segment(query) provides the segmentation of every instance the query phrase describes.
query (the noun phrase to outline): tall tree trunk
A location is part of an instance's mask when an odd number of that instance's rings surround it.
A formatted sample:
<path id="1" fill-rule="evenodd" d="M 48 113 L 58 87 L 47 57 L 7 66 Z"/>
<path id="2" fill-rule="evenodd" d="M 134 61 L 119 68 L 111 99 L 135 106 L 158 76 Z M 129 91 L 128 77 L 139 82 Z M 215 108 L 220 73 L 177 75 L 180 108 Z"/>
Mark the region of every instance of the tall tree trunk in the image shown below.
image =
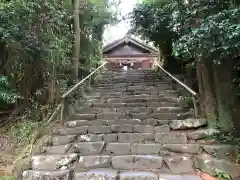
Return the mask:
<path id="1" fill-rule="evenodd" d="M 237 113 L 236 110 L 237 105 L 235 101 L 235 95 L 233 85 L 233 76 L 232 78 L 233 66 L 230 59 L 226 61 L 222 61 L 221 64 L 214 64 L 214 71 L 215 77 L 214 75 L 215 84 L 215 88 L 217 101 L 218 115 L 218 127 L 225 131 L 230 132 L 233 128 L 234 114 Z"/>
<path id="2" fill-rule="evenodd" d="M 73 50 L 72 54 L 73 72 L 73 77 L 76 82 L 78 81 L 78 71 L 79 67 L 80 49 L 80 37 L 81 33 L 80 24 L 80 17 L 79 19 L 80 11 L 80 1 L 82 0 L 73 0 L 73 4 L 74 14 L 73 21 L 74 37 Z"/>
<path id="3" fill-rule="evenodd" d="M 213 72 L 210 64 L 206 63 L 207 62 L 201 59 L 197 62 L 197 75 L 199 91 L 200 98 L 200 102 L 202 115 L 204 115 L 207 117 L 208 121 L 208 125 L 211 127 L 216 126 L 216 122 L 217 116 L 215 96 L 214 90 Z"/>

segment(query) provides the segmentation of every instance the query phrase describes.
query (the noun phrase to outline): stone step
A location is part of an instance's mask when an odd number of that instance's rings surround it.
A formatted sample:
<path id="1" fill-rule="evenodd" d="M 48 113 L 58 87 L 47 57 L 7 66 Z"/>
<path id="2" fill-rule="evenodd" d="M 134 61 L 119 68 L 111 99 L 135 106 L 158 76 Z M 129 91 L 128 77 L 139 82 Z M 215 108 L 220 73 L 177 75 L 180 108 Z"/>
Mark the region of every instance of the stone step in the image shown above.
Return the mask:
<path id="1" fill-rule="evenodd" d="M 53 171 L 47 171 L 31 170 L 26 170 L 28 171 L 24 171 L 23 174 L 22 180 L 55 180 L 59 179 L 64 180 L 72 180 L 74 179 L 73 174 L 70 170 Z"/>
<path id="2" fill-rule="evenodd" d="M 194 175 L 183 175 L 163 174 L 159 174 L 143 171 L 129 171 L 121 172 L 121 173 L 116 170 L 112 169 L 104 169 L 100 168 L 102 169 L 94 169 L 84 172 L 76 172 L 75 175 L 72 171 L 68 170 L 58 171 L 39 171 L 35 170 L 35 171 L 31 170 L 25 171 L 23 174 L 23 180 L 33 180 L 37 179 L 42 180 L 48 179 L 49 180 L 54 180 L 58 179 L 65 180 L 114 180 L 201 180 L 200 176 Z"/>
<path id="3" fill-rule="evenodd" d="M 133 76 L 135 77 L 123 77 L 119 78 L 113 77 L 106 78 L 108 77 L 103 78 L 105 77 L 99 77 L 99 79 L 98 83 L 116 83 L 114 82 L 118 83 L 136 82 L 138 83 L 145 82 L 163 82 L 163 79 L 160 77 L 152 76 L 152 78 L 150 77 L 143 76 L 139 77 Z"/>
<path id="4" fill-rule="evenodd" d="M 74 110 L 79 114 L 84 113 L 91 113 L 95 114 L 102 113 L 113 113 L 118 112 L 127 114 L 128 113 L 164 113 L 178 113 L 185 112 L 187 111 L 182 108 L 178 107 L 131 107 L 133 108 L 129 107 L 109 108 L 96 108 L 98 107 L 92 108 L 86 107 L 82 107 Z"/>
<path id="5" fill-rule="evenodd" d="M 118 125 L 104 126 L 80 126 L 69 128 L 62 128 L 58 130 L 59 135 L 83 135 L 88 133 L 99 134 L 103 134 L 122 133 L 150 133 L 154 134 L 155 133 L 159 133 L 163 132 L 167 133 L 167 131 L 170 131 L 170 127 L 167 125 L 160 126 L 158 127 L 147 125 L 141 125 L 123 124 L 116 124 Z"/>
<path id="6" fill-rule="evenodd" d="M 95 170 L 91 170 L 86 172 L 77 172 L 75 175 L 75 176 L 74 180 L 119 180 L 119 178 L 118 171 L 113 169 L 93 169 Z"/>
<path id="7" fill-rule="evenodd" d="M 110 120 L 102 119 L 94 120 L 88 121 L 90 120 L 74 120 L 68 121 L 64 123 L 66 128 L 72 128 L 86 126 L 108 126 L 119 125 L 117 126 L 124 125 L 129 125 L 129 124 L 134 126 L 137 125 L 144 125 L 157 126 L 156 128 L 162 129 L 166 127 L 167 124 L 172 126 L 174 130 L 181 122 L 182 123 L 186 125 L 183 120 L 161 120 L 153 118 L 148 118 L 143 120 L 137 119 L 120 119 Z M 186 119 L 186 122 L 197 121 L 199 120 L 197 119 Z M 185 127 L 187 127 L 191 129 L 195 127 L 196 129 L 196 126 L 189 126 L 190 124 L 186 124 L 189 125 Z M 178 121 L 180 121 L 180 123 L 179 124 Z M 165 126 L 161 126 L 164 125 L 166 125 Z M 201 125 L 203 124 L 198 124 Z"/>
<path id="8" fill-rule="evenodd" d="M 100 134 L 104 134 L 119 133 L 123 132 L 130 133 L 169 133 L 171 129 L 172 130 L 176 130 L 174 128 L 179 124 L 178 121 L 183 122 L 185 122 L 182 120 L 165 120 L 147 119 L 143 120 L 145 121 L 141 121 L 138 119 L 132 119 L 126 120 L 128 119 L 108 120 L 104 120 L 100 119 L 102 120 L 87 121 L 89 120 L 79 120 L 69 121 L 65 123 L 66 127 L 66 128 L 62 127 L 55 131 L 56 134 L 65 135 L 81 135 L 89 133 Z M 184 121 L 192 121 L 195 119 L 187 119 Z M 193 126 L 188 126 L 189 130 L 193 128 Z M 122 122 L 117 124 L 114 124 L 118 122 Z M 152 125 L 145 125 L 147 124 L 151 124 L 152 122 Z M 134 124 L 129 124 L 131 123 L 136 123 Z M 174 125 L 172 124 L 176 124 L 176 126 Z M 198 121 L 197 118 L 196 121 Z M 198 124 L 201 125 L 203 124 Z"/>
<path id="9" fill-rule="evenodd" d="M 131 92 L 129 91 L 134 92 L 153 92 L 166 91 L 173 90 L 172 88 L 168 86 L 164 87 L 163 86 L 159 87 L 151 86 L 145 87 L 131 86 L 133 87 L 124 88 L 126 87 L 118 88 L 98 88 L 94 89 L 94 92 L 101 92 L 99 93 L 106 92 Z"/>
<path id="10" fill-rule="evenodd" d="M 154 93 L 149 92 L 143 93 L 139 93 L 135 92 L 131 94 L 129 93 L 115 92 L 107 93 L 103 94 L 103 92 L 101 95 L 99 94 L 94 95 L 85 97 L 87 100 L 93 99 L 91 100 L 100 99 L 105 100 L 115 98 L 121 98 L 125 99 L 129 98 L 133 98 L 137 96 L 142 96 L 152 98 L 157 97 L 157 98 L 165 96 L 171 97 L 178 98 L 178 95 L 173 91 L 166 91 L 165 93 L 161 91 L 162 92 L 152 92 Z"/>
<path id="11" fill-rule="evenodd" d="M 72 153 L 73 154 L 57 155 L 43 155 L 33 156 L 31 161 L 32 169 L 35 170 L 52 171 L 56 170 L 65 169 L 65 167 L 69 168 L 71 164 L 79 159 L 78 156 L 78 154 Z"/>
<path id="12" fill-rule="evenodd" d="M 53 134 L 53 138 L 50 140 L 53 142 L 49 143 L 49 144 L 53 146 L 58 146 L 70 144 L 78 142 L 94 142 L 103 141 L 108 143 L 109 142 L 129 143 L 135 143 L 154 142 L 155 140 L 155 136 L 154 134 L 146 133 L 121 133 L 101 134 L 95 134 L 88 133 L 88 134 L 76 135 L 72 135 L 64 136 L 58 135 L 54 136 Z M 76 134 L 78 133 L 77 131 Z"/>
<path id="13" fill-rule="evenodd" d="M 111 108 L 128 107 L 167 107 L 165 106 L 171 107 L 175 107 L 179 106 L 178 103 L 174 102 L 146 102 L 130 103 L 107 103 L 103 102 L 105 103 L 93 103 L 85 104 L 85 107 L 92 107 L 107 108 Z"/>
<path id="14" fill-rule="evenodd" d="M 194 116 L 193 112 L 189 111 L 190 112 L 176 113 L 169 112 L 164 113 L 154 112 L 156 113 L 149 112 L 145 113 L 131 112 L 126 111 L 122 113 L 120 112 L 115 112 L 101 113 L 93 114 L 95 113 L 87 114 L 78 114 L 72 115 L 71 119 L 74 120 L 92 120 L 103 119 L 107 120 L 112 119 L 110 120 L 123 119 L 138 119 L 142 120 L 146 119 L 153 118 L 161 120 L 183 120 L 187 118 L 194 118 Z M 175 129 L 187 129 L 187 123 L 185 126 L 183 123 L 182 127 L 180 127 L 176 126 Z M 197 126 L 199 124 L 196 124 L 196 128 Z M 181 125 L 180 123 L 179 126 Z"/>
<path id="15" fill-rule="evenodd" d="M 157 79 L 155 78 L 153 79 L 117 79 L 119 80 L 114 79 L 102 80 L 98 80 L 98 83 L 101 84 L 111 84 L 126 83 L 148 83 L 155 82 L 153 83 L 158 82 L 160 83 L 163 82 L 161 79 Z"/>
<path id="16" fill-rule="evenodd" d="M 75 175 L 79 176 L 80 174 L 77 175 L 78 172 L 82 174 L 88 172 L 88 170 L 102 169 L 115 169 L 116 173 L 118 171 L 122 172 L 125 171 L 142 171 L 160 173 L 164 171 L 174 174 L 192 174 L 196 173 L 195 163 L 199 168 L 201 162 L 198 158 L 201 156 L 196 156 L 196 161 L 194 164 L 194 159 L 192 156 L 184 155 L 164 156 L 166 157 L 155 155 L 128 155 L 120 156 L 98 155 L 94 155 L 83 156 L 81 155 L 72 161 L 63 158 L 63 155 L 47 155 L 43 156 L 34 156 L 32 159 L 32 171 L 25 171 L 22 176 L 26 179 L 30 179 L 30 177 L 34 177 L 36 172 L 39 172 L 39 175 L 48 175 L 60 177 L 65 176 L 70 178 L 71 174 L 67 169 L 74 169 Z M 220 162 L 225 163 L 226 167 L 230 167 L 235 168 L 231 170 L 235 178 L 240 173 L 236 171 L 240 167 L 235 165 L 227 162 L 222 161 Z M 221 160 L 215 160 L 219 162 Z"/>
<path id="17" fill-rule="evenodd" d="M 222 159 L 214 158 L 214 157 L 207 154 L 203 154 L 196 157 L 195 158 L 195 167 L 205 172 L 214 176 L 215 176 L 217 172 L 216 172 L 217 170 L 220 171 L 224 172 L 224 174 L 231 175 L 232 178 L 239 178 L 240 176 L 240 168 L 239 164 L 238 164 L 224 160 L 226 159 Z"/>
<path id="18" fill-rule="evenodd" d="M 152 85 L 142 84 L 140 85 L 123 85 L 119 86 L 115 85 L 102 86 L 104 85 L 100 86 L 94 87 L 94 90 L 98 91 L 99 90 L 104 90 L 111 91 L 116 89 L 131 90 L 144 90 L 148 91 L 147 90 L 155 88 L 159 90 L 171 89 L 171 86 L 170 86 L 166 84 L 156 85 L 157 84 Z"/>
<path id="19" fill-rule="evenodd" d="M 168 83 L 159 81 L 151 82 L 151 81 L 149 82 L 137 82 L 121 83 L 100 83 L 92 85 L 93 88 L 99 88 L 103 87 L 110 88 L 114 87 L 117 88 L 123 87 L 134 86 L 144 86 L 142 87 L 149 86 L 153 86 L 157 87 L 164 86 L 171 86 Z"/>
<path id="20" fill-rule="evenodd" d="M 92 99 L 86 100 L 86 103 L 128 103 L 145 102 L 172 102 L 177 103 L 179 102 L 179 98 L 175 96 L 168 96 L 170 97 L 164 96 L 158 96 L 150 95 L 152 96 L 146 95 L 131 95 L 127 96 L 121 96 L 116 98 L 112 97 L 111 99 L 111 97 L 107 99 L 101 99 L 103 98 Z"/>
<path id="21" fill-rule="evenodd" d="M 32 157 L 32 170 L 23 172 L 23 179 L 28 180 L 33 179 L 36 177 L 44 177 L 49 179 L 58 177 L 59 178 L 67 178 L 71 179 L 71 175 L 70 171 L 63 169 L 67 169 L 71 167 L 77 172 L 84 170 L 84 171 L 92 169 L 101 168 L 113 168 L 119 170 L 129 170 L 134 172 L 123 173 L 130 175 L 132 173 L 139 177 L 140 173 L 137 171 L 157 172 L 161 172 L 161 169 L 169 169 L 169 172 L 175 174 L 195 174 L 195 168 L 200 169 L 212 175 L 216 175 L 215 167 L 224 172 L 231 175 L 234 179 L 235 178 L 240 176 L 240 165 L 221 159 L 216 159 L 211 156 L 207 155 L 199 155 L 195 156 L 183 155 L 163 156 L 145 155 L 136 155 L 114 156 L 105 155 L 85 156 L 80 155 L 79 158 L 76 153 L 69 155 L 54 155 L 36 156 Z M 167 177 L 173 177 L 178 175 L 166 175 L 160 174 L 160 178 Z M 181 175 L 190 178 L 190 177 L 198 179 L 196 176 L 188 175 Z M 82 172 L 82 174 L 87 172 Z M 120 175 L 121 178 L 121 172 Z"/>
<path id="22" fill-rule="evenodd" d="M 232 157 L 237 158 L 230 153 L 234 152 L 235 147 L 231 146 L 225 147 L 227 146 L 213 145 L 185 144 L 176 144 L 182 142 L 176 142 L 173 137 L 172 144 L 168 144 L 172 141 L 170 139 L 169 143 L 163 144 L 155 143 L 155 136 L 150 133 L 120 133 L 118 134 L 91 134 L 81 135 L 74 139 L 74 140 L 62 142 L 59 143 L 59 139 L 62 137 L 66 139 L 66 136 L 59 136 L 53 137 L 52 141 L 50 146 L 43 147 L 41 153 L 50 154 L 65 154 L 70 152 L 74 152 L 79 153 L 76 149 L 79 147 L 85 147 L 84 153 L 85 152 L 92 154 L 91 149 L 95 146 L 101 148 L 97 153 L 106 154 L 126 155 L 131 154 L 156 154 L 177 153 L 198 154 L 204 151 L 208 150 L 207 152 L 212 155 L 216 153 L 214 148 L 218 148 L 220 152 L 217 157 L 224 158 L 228 160 Z M 98 144 L 103 144 L 101 146 Z M 187 141 L 184 142 L 187 143 Z"/>

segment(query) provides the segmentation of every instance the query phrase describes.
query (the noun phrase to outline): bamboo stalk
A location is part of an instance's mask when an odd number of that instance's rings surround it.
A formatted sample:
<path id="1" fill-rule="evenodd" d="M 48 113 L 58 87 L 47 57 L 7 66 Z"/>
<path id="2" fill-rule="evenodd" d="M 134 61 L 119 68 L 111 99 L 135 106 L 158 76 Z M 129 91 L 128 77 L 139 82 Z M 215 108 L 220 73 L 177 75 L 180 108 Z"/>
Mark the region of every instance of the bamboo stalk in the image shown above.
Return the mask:
<path id="1" fill-rule="evenodd" d="M 62 104 L 59 104 L 55 110 L 52 115 L 47 122 L 48 125 L 55 117 L 56 117 L 59 112 L 61 108 Z"/>
<path id="2" fill-rule="evenodd" d="M 194 109 L 195 118 L 198 118 L 198 108 L 196 98 L 195 96 L 192 96 L 193 103 Z"/>
<path id="3" fill-rule="evenodd" d="M 60 121 L 62 125 L 63 123 L 64 109 L 65 102 L 64 99 L 61 103 L 61 108 Z"/>

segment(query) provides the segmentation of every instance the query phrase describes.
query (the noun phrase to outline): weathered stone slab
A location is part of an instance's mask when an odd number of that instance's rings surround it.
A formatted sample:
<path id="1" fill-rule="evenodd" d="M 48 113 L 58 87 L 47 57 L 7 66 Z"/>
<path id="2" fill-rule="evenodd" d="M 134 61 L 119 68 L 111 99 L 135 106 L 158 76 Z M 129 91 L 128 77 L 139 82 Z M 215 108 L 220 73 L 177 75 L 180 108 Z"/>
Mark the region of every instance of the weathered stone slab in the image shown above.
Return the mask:
<path id="1" fill-rule="evenodd" d="M 133 125 L 129 124 L 123 124 L 121 125 L 115 125 L 111 126 L 112 133 L 113 132 L 118 132 L 118 133 L 122 132 L 126 132 L 130 133 L 133 132 Z"/>
<path id="2" fill-rule="evenodd" d="M 171 102 L 178 103 L 179 101 L 180 100 L 176 97 L 174 97 L 168 96 L 170 97 L 164 96 L 163 99 L 163 101 L 167 102 Z"/>
<path id="3" fill-rule="evenodd" d="M 137 103 L 126 103 L 125 107 L 146 107 L 147 105 L 147 103 L 145 102 L 139 102 Z M 135 118 L 137 118 L 136 116 Z"/>
<path id="4" fill-rule="evenodd" d="M 153 118 L 151 118 L 143 120 L 143 124 L 145 125 L 149 125 L 154 126 L 158 125 L 158 120 Z"/>
<path id="5" fill-rule="evenodd" d="M 155 142 L 162 144 L 187 144 L 187 138 L 185 133 L 176 132 L 172 132 L 170 133 L 156 133 L 155 136 Z"/>
<path id="6" fill-rule="evenodd" d="M 169 124 L 172 129 L 177 130 L 181 130 L 194 128 L 198 128 L 206 125 L 207 122 L 206 119 L 202 118 L 200 119 L 192 119 L 178 120 L 174 120 Z"/>
<path id="7" fill-rule="evenodd" d="M 126 103 L 113 103 L 112 102 L 111 107 L 116 108 L 125 107 L 126 105 Z"/>
<path id="8" fill-rule="evenodd" d="M 113 113 L 117 112 L 117 109 L 115 108 L 102 108 L 101 112 L 97 112 L 100 113 Z"/>
<path id="9" fill-rule="evenodd" d="M 161 151 L 162 147 L 160 144 L 132 144 L 131 147 L 131 154 L 141 155 L 148 154 L 157 154 Z"/>
<path id="10" fill-rule="evenodd" d="M 137 125 L 133 126 L 133 131 L 139 133 L 152 133 L 153 135 L 154 131 L 154 127 L 153 126 L 145 125 Z"/>
<path id="11" fill-rule="evenodd" d="M 53 146 L 47 147 L 43 147 L 41 151 L 42 153 L 47 154 L 64 154 L 68 152 L 72 145 L 71 144 L 67 144 L 65 145 Z"/>
<path id="12" fill-rule="evenodd" d="M 125 108 L 125 112 L 138 113 L 152 113 L 152 109 L 147 107 L 133 107 L 131 108 Z"/>
<path id="13" fill-rule="evenodd" d="M 102 141 L 103 139 L 103 134 L 87 134 L 85 135 L 81 135 L 78 137 L 78 141 L 81 142 L 93 142 Z"/>
<path id="14" fill-rule="evenodd" d="M 96 115 L 94 114 L 77 114 L 73 116 L 72 119 L 79 120 L 92 120 L 96 119 Z"/>
<path id="15" fill-rule="evenodd" d="M 107 143 L 108 142 L 117 142 L 117 134 L 106 134 L 103 136 L 103 140 Z"/>
<path id="16" fill-rule="evenodd" d="M 163 120 L 172 120 L 180 118 L 178 117 L 180 116 L 176 113 L 156 113 L 152 116 L 156 119 Z"/>
<path id="17" fill-rule="evenodd" d="M 240 176 L 240 166 L 237 164 L 227 161 L 223 159 L 216 159 L 211 156 L 207 155 L 203 155 L 199 156 L 196 156 L 195 160 L 195 164 L 196 168 L 197 168 L 205 172 L 214 176 L 215 174 L 216 176 L 216 171 L 217 169 L 224 172 L 224 173 L 229 174 L 230 174 L 232 178 L 235 178 Z"/>
<path id="18" fill-rule="evenodd" d="M 24 171 L 23 174 L 23 179 L 21 180 L 72 180 L 71 172 L 67 170 L 61 171 L 39 171 L 35 170 L 37 171 L 27 170 L 29 171 Z"/>
<path id="19" fill-rule="evenodd" d="M 71 162 L 73 162 L 77 160 L 78 156 L 77 154 L 69 154 L 67 155 L 45 155 L 33 156 L 32 159 L 32 169 L 35 170 L 55 170 L 59 169 L 64 166 L 68 166 Z"/>
<path id="20" fill-rule="evenodd" d="M 181 174 L 183 173 L 187 174 L 189 173 L 193 173 L 195 172 L 193 160 L 192 161 L 191 157 L 182 155 L 183 156 L 178 155 L 180 156 L 175 155 L 177 156 L 168 157 L 164 157 L 164 160 L 167 165 L 172 172 L 173 173 Z"/>
<path id="21" fill-rule="evenodd" d="M 108 143 L 106 147 L 106 151 L 108 154 L 123 155 L 128 155 L 130 152 L 130 143 Z"/>
<path id="22" fill-rule="evenodd" d="M 79 160 L 76 164 L 75 167 L 75 171 L 81 170 L 84 169 L 88 169 L 105 168 L 110 168 L 111 164 L 111 156 L 80 156 Z"/>
<path id="23" fill-rule="evenodd" d="M 114 98 L 113 99 L 109 99 L 108 98 L 107 103 L 111 104 L 114 103 L 123 103 L 123 100 L 120 98 Z"/>
<path id="24" fill-rule="evenodd" d="M 86 126 L 90 125 L 90 121 L 86 120 L 76 120 L 74 121 L 69 121 L 65 123 L 65 126 L 69 128 L 71 128 L 79 126 Z"/>
<path id="25" fill-rule="evenodd" d="M 161 125 L 169 124 L 172 120 L 158 120 L 158 124 Z"/>
<path id="26" fill-rule="evenodd" d="M 76 112 L 77 114 L 86 113 L 92 114 L 96 114 L 101 112 L 102 108 L 95 108 L 91 107 L 93 108 L 85 107 L 80 107 L 79 109 L 77 105 L 76 108 L 77 106 Z M 87 102 L 85 103 L 89 103 L 91 104 L 95 102 L 93 102 L 91 103 L 92 102 Z"/>
<path id="27" fill-rule="evenodd" d="M 142 133 L 144 134 L 136 133 L 119 133 L 118 136 L 118 141 L 122 143 L 131 143 L 144 142 L 146 140 L 154 140 L 155 136 L 154 138 L 154 134 L 148 133 Z"/>
<path id="28" fill-rule="evenodd" d="M 219 133 L 219 131 L 214 129 L 199 129 L 201 130 L 197 130 L 192 132 L 187 133 L 188 138 L 196 140 L 205 139 L 203 138 L 208 138 L 208 137 L 213 135 Z"/>
<path id="29" fill-rule="evenodd" d="M 114 119 L 115 120 L 98 120 L 101 121 L 105 124 L 109 126 L 110 126 L 118 124 L 118 120 Z"/>
<path id="30" fill-rule="evenodd" d="M 52 137 L 51 142 L 52 145 L 55 146 L 63 145 L 68 144 L 74 142 L 77 138 L 77 136 L 75 135 L 72 135 L 68 136 L 58 136 Z"/>
<path id="31" fill-rule="evenodd" d="M 88 132 L 91 133 L 100 134 L 111 133 L 112 131 L 111 132 L 111 127 L 109 126 L 89 126 L 88 128 Z"/>
<path id="32" fill-rule="evenodd" d="M 109 125 L 105 122 L 107 121 L 102 120 L 93 120 L 88 123 L 92 126 L 106 126 Z"/>
<path id="33" fill-rule="evenodd" d="M 155 133 L 170 133 L 170 126 L 165 124 L 165 125 L 155 127 L 155 129 L 154 127 Z"/>
<path id="34" fill-rule="evenodd" d="M 60 129 L 58 130 L 58 134 L 62 136 L 67 135 L 79 135 L 86 134 L 87 132 L 88 127 L 86 126 L 81 126 L 83 127 L 68 128 Z"/>
<path id="35" fill-rule="evenodd" d="M 164 148 L 167 150 L 174 152 L 181 153 L 197 154 L 201 152 L 200 149 L 200 145 L 196 144 L 164 144 L 163 147 Z"/>
<path id="36" fill-rule="evenodd" d="M 177 103 L 171 102 L 173 103 L 169 102 L 147 102 L 147 106 L 150 107 L 160 107 L 173 106 L 177 106 Z"/>
<path id="37" fill-rule="evenodd" d="M 81 143 L 77 143 L 73 144 L 72 149 L 71 147 L 70 152 L 79 153 L 77 154 L 84 155 L 94 155 L 101 154 L 102 151 L 104 147 L 105 143 L 106 142 L 83 142 Z"/>
<path id="38" fill-rule="evenodd" d="M 158 176 L 156 174 L 148 172 L 138 171 L 140 172 L 136 171 L 132 171 L 134 172 L 126 172 L 120 173 L 119 178 L 120 176 L 120 180 L 158 180 Z"/>
<path id="39" fill-rule="evenodd" d="M 183 180 L 183 179 L 182 175 L 174 175 L 164 174 L 160 174 L 159 176 L 159 180 Z"/>
<path id="40" fill-rule="evenodd" d="M 181 112 L 182 110 L 182 108 L 178 107 L 157 107 L 155 110 L 155 112 L 164 113 L 171 112 L 178 113 L 176 112 Z"/>
<path id="41" fill-rule="evenodd" d="M 153 117 L 152 116 L 152 114 L 146 113 L 131 113 L 131 117 L 142 120 L 149 118 Z"/>
<path id="42" fill-rule="evenodd" d="M 121 120 L 117 120 L 117 124 L 121 125 L 122 124 L 127 124 L 136 125 L 140 125 L 144 123 L 140 120 L 138 119 L 119 119 Z"/>
<path id="43" fill-rule="evenodd" d="M 105 108 L 109 108 L 110 106 L 110 104 L 106 103 L 95 103 L 91 105 L 94 107 Z"/>
<path id="44" fill-rule="evenodd" d="M 155 134 L 149 133 L 141 133 L 141 136 L 143 136 L 145 142 L 154 142 L 155 140 Z"/>
<path id="45" fill-rule="evenodd" d="M 110 113 L 101 113 L 97 115 L 97 119 L 104 119 L 108 120 L 121 119 L 122 117 L 122 113 L 114 112 Z"/>
<path id="46" fill-rule="evenodd" d="M 113 157 L 112 162 L 112 164 L 115 169 L 128 170 L 151 170 L 149 171 L 161 169 L 163 164 L 163 160 L 162 157 L 158 156 L 145 155 L 139 156 L 134 155 L 131 155 L 127 156 L 119 156 Z"/>
<path id="47" fill-rule="evenodd" d="M 203 145 L 201 146 L 204 150 L 205 151 L 209 154 L 217 158 L 221 158 L 232 161 L 235 161 L 237 156 L 236 155 L 236 147 L 231 145 L 220 144 L 218 145 Z"/>
<path id="48" fill-rule="evenodd" d="M 202 178 L 198 177 L 200 176 L 192 175 L 174 175 L 164 174 L 160 174 L 159 179 L 160 180 L 202 180 Z"/>
<path id="49" fill-rule="evenodd" d="M 95 169 L 97 170 L 93 170 L 86 172 L 76 173 L 74 179 L 75 180 L 117 180 L 118 178 L 118 172 L 116 170 L 106 169 Z"/>

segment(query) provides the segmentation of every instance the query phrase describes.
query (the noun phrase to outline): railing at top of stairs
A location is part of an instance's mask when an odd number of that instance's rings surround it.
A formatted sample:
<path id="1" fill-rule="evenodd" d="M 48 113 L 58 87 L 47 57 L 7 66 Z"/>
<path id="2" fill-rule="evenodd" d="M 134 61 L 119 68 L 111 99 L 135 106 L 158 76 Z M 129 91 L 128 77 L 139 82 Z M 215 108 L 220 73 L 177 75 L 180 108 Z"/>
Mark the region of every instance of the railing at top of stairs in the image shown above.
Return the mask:
<path id="1" fill-rule="evenodd" d="M 172 75 L 162 67 L 159 63 L 155 61 L 154 63 L 168 76 L 173 80 L 183 87 L 185 89 L 191 94 L 194 108 L 194 114 L 197 119 L 199 115 L 197 100 L 198 100 L 198 94 L 193 90 L 185 84 L 178 79 Z"/>
<path id="2" fill-rule="evenodd" d="M 106 62 L 105 61 L 102 65 L 97 68 L 87 76 L 80 81 L 71 88 L 65 93 L 61 96 L 61 102 L 57 107 L 49 119 L 47 123 L 48 124 L 54 119 L 55 119 L 56 116 L 60 114 L 60 119 L 61 123 L 63 122 L 64 110 L 65 102 L 68 97 L 81 86 L 95 74 L 108 63 Z"/>

